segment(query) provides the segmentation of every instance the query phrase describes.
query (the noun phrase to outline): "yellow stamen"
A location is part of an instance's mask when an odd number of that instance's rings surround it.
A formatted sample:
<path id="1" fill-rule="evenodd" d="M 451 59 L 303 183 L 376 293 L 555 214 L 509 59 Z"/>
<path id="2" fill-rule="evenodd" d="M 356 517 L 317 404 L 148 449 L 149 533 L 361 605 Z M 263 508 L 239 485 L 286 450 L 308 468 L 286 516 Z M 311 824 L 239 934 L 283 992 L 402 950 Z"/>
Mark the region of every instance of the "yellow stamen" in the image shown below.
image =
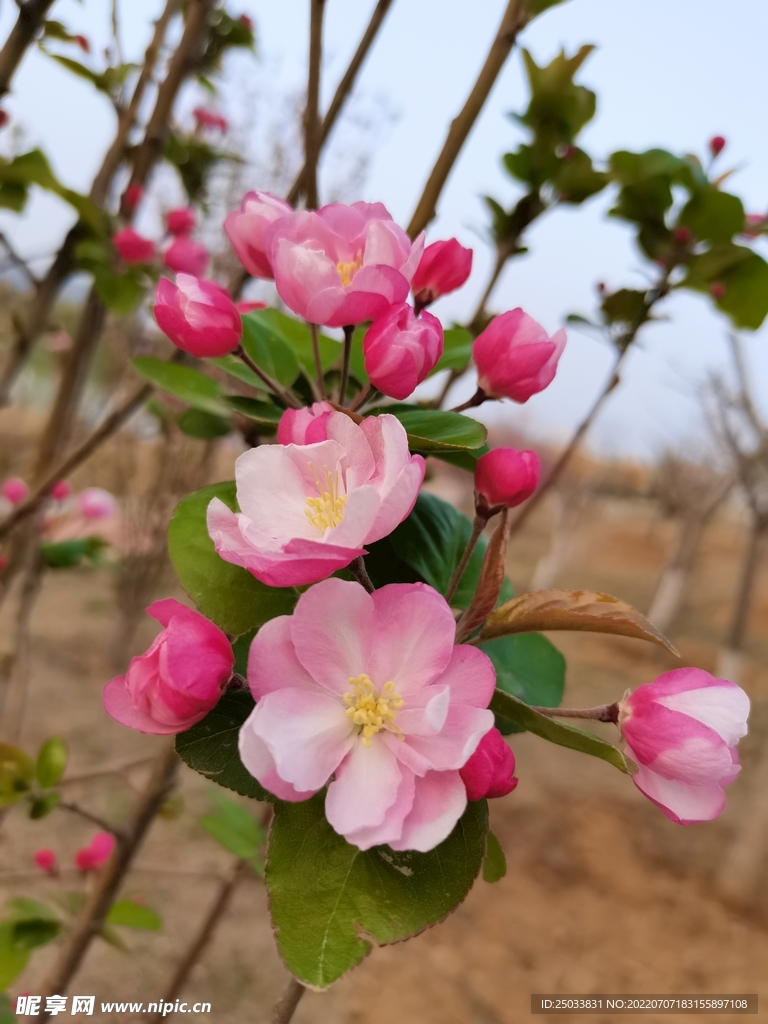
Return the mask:
<path id="1" fill-rule="evenodd" d="M 350 691 L 344 695 L 343 701 L 347 706 L 346 714 L 360 730 L 363 745 L 371 747 L 372 737 L 384 728 L 394 734 L 400 739 L 404 739 L 401 730 L 394 725 L 397 712 L 404 704 L 402 697 L 396 693 L 392 682 L 387 682 L 378 694 L 368 675 L 364 673 L 349 679 Z"/>
<path id="2" fill-rule="evenodd" d="M 358 250 L 355 260 L 350 262 L 341 262 L 337 263 L 337 269 L 342 286 L 346 287 L 350 285 L 356 273 L 362 266 L 363 261 L 362 250 Z"/>
<path id="3" fill-rule="evenodd" d="M 306 497 L 306 503 L 309 507 L 305 510 L 305 514 L 312 525 L 323 532 L 329 528 L 338 526 L 344 518 L 344 511 L 347 500 L 347 495 L 339 494 L 340 485 L 338 468 L 332 475 L 327 466 L 323 467 L 326 480 L 321 481 L 312 463 L 309 466 L 315 480 L 319 497 Z"/>

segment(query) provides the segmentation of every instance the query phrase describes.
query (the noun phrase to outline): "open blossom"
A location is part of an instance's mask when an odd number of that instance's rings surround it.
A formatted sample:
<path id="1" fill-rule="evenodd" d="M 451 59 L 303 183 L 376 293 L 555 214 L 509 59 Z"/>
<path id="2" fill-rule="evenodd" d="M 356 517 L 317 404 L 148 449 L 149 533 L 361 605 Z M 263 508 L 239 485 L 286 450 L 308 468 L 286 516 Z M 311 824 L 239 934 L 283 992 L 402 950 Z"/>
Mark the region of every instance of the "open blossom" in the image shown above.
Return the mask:
<path id="1" fill-rule="evenodd" d="M 97 870 L 103 866 L 111 855 L 116 843 L 115 836 L 108 832 L 99 832 L 93 838 L 89 845 L 77 851 L 75 857 L 75 863 L 78 869 L 84 872 Z"/>
<path id="2" fill-rule="evenodd" d="M 79 495 L 78 502 L 80 512 L 88 519 L 95 520 L 107 518 L 115 514 L 117 510 L 117 503 L 115 497 L 109 492 L 101 488 L 94 487 L 86 489 Z"/>
<path id="3" fill-rule="evenodd" d="M 126 227 L 114 235 L 112 239 L 114 245 L 124 262 L 128 264 L 147 263 L 153 261 L 155 257 L 155 245 L 151 240 L 142 236 L 132 228 Z"/>
<path id="4" fill-rule="evenodd" d="M 653 683 L 640 686 L 619 704 L 619 726 L 626 741 L 629 755 L 638 762 L 639 770 L 633 777 L 634 784 L 673 821 L 685 824 L 715 819 L 725 807 L 724 787 L 732 782 L 740 770 L 735 744 L 746 734 L 750 702 L 745 692 L 734 683 L 714 677 L 699 668 L 682 668 L 662 674 Z"/>
<path id="5" fill-rule="evenodd" d="M 364 546 L 389 534 L 412 511 L 425 472 L 424 458 L 409 453 L 406 431 L 392 414 L 366 418 L 359 426 L 344 413 L 334 412 L 325 419 L 326 439 L 313 443 L 264 445 L 241 454 L 235 464 L 239 513 L 232 512 L 220 499 L 212 499 L 207 514 L 208 531 L 221 558 L 245 568 L 264 583 L 277 587 L 308 584 L 323 579 L 366 552 Z"/>
<path id="6" fill-rule="evenodd" d="M 18 477 L 6 479 L 3 483 L 0 489 L 4 498 L 13 505 L 17 505 L 24 501 L 29 494 L 29 488 L 25 481 Z"/>
<path id="7" fill-rule="evenodd" d="M 171 209 L 166 216 L 166 224 L 169 233 L 176 237 L 186 237 L 192 232 L 196 224 L 196 215 L 194 209 L 190 207 Z"/>
<path id="8" fill-rule="evenodd" d="M 57 874 L 58 868 L 58 860 L 54 850 L 47 848 L 43 848 L 35 852 L 33 856 L 34 863 L 43 871 L 47 874 L 52 875 Z"/>
<path id="9" fill-rule="evenodd" d="M 329 402 L 315 402 L 311 407 L 298 409 L 287 409 L 282 415 L 277 428 L 277 442 L 282 445 L 293 444 L 305 445 L 321 441 L 327 440 L 327 419 L 335 411 Z"/>
<path id="10" fill-rule="evenodd" d="M 430 373 L 442 355 L 444 340 L 442 327 L 439 320 L 427 311 L 417 316 L 414 309 L 406 303 L 399 303 L 392 306 L 373 323 L 366 333 L 363 345 L 366 371 L 372 384 L 385 395 L 400 400 L 407 398 Z"/>
<path id="11" fill-rule="evenodd" d="M 488 326 L 476 339 L 473 345 L 473 357 L 477 367 L 479 387 L 491 398 L 508 397 L 521 404 L 549 385 L 554 378 L 558 362 L 566 344 L 566 332 L 562 329 L 550 338 L 542 327 L 519 307 L 494 318 Z"/>
<path id="12" fill-rule="evenodd" d="M 330 782 L 325 802 L 327 820 L 347 841 L 363 849 L 386 843 L 397 850 L 431 850 L 448 836 L 466 807 L 467 793 L 459 772 L 494 723 L 488 707 L 496 681 L 491 660 L 475 647 L 455 645 L 455 622 L 444 598 L 425 584 L 391 584 L 369 595 L 361 585 L 332 578 L 309 589 L 299 599 L 293 615 L 276 617 L 264 625 L 250 646 L 248 681 L 257 704 L 240 731 L 239 747 L 243 764 L 267 789 L 288 802 L 306 799 Z"/>
<path id="13" fill-rule="evenodd" d="M 476 463 L 474 477 L 474 487 L 476 495 L 483 507 L 490 508 L 497 506 L 515 507 L 533 494 L 538 483 L 540 468 L 539 456 L 533 451 L 521 451 L 511 448 L 496 448 L 481 456 Z"/>
<path id="14" fill-rule="evenodd" d="M 393 220 L 383 205 L 358 202 L 349 205 L 333 203 L 316 210 L 289 213 L 275 224 L 271 233 L 271 263 L 278 293 L 291 310 L 312 323 L 336 327 L 358 324 L 382 315 L 390 305 L 404 301 L 423 248 L 423 235 L 412 244 L 405 233 Z"/>
<path id="15" fill-rule="evenodd" d="M 473 254 L 472 250 L 464 247 L 453 237 L 452 239 L 434 242 L 425 248 L 411 284 L 415 301 L 421 306 L 428 305 L 440 297 L 457 289 L 465 283 L 471 273 Z"/>
<path id="16" fill-rule="evenodd" d="M 187 237 L 176 237 L 164 254 L 164 265 L 174 272 L 187 274 L 200 279 L 204 274 L 210 259 L 208 251 L 202 244 Z"/>
<path id="17" fill-rule="evenodd" d="M 175 284 L 164 278 L 159 281 L 155 297 L 154 315 L 160 328 L 177 347 L 197 357 L 220 357 L 232 352 L 239 345 L 242 334 L 242 324 L 240 316 L 229 294 L 224 288 L 212 281 L 200 280 L 190 275 L 178 273 Z"/>
<path id="18" fill-rule="evenodd" d="M 262 191 L 253 191 L 247 193 L 242 200 L 240 210 L 231 212 L 225 218 L 224 229 L 240 262 L 251 275 L 258 278 L 273 279 L 270 254 L 272 224 L 293 211 L 292 207 L 282 199 L 268 192 Z"/>
<path id="19" fill-rule="evenodd" d="M 120 723 L 143 732 L 161 735 L 183 732 L 200 720 L 215 706 L 234 666 L 234 658 L 230 644 L 223 632 L 203 616 L 171 598 L 155 601 L 146 611 L 164 627 L 145 653 L 132 659 L 125 675 L 116 677 L 106 684 L 103 693 L 103 704 L 107 714 Z"/>
<path id="20" fill-rule="evenodd" d="M 493 728 L 484 735 L 477 748 L 459 772 L 466 788 L 468 800 L 474 801 L 486 798 L 498 798 L 506 795 L 515 789 L 519 780 L 514 774 L 516 764 L 514 754 L 497 728 Z"/>

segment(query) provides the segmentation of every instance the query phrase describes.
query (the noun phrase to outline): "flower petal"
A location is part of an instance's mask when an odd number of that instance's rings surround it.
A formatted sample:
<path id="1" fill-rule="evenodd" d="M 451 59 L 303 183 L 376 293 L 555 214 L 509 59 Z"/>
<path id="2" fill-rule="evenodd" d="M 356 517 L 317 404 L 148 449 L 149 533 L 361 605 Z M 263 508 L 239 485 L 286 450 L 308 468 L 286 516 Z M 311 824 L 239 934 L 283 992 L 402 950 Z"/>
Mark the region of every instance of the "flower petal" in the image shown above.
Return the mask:
<path id="1" fill-rule="evenodd" d="M 374 846 L 389 844 L 397 840 L 401 834 L 404 820 L 412 808 L 415 791 L 415 775 L 401 764 L 401 779 L 394 802 L 387 812 L 383 821 L 380 825 L 363 828 L 347 833 L 345 839 L 362 850 L 366 850 Z"/>
<path id="2" fill-rule="evenodd" d="M 337 694 L 347 693 L 350 678 L 366 673 L 377 627 L 373 600 L 360 584 L 338 579 L 328 579 L 307 591 L 300 597 L 292 617 L 291 633 L 298 659 L 316 682 Z"/>
<path id="3" fill-rule="evenodd" d="M 654 772 L 640 762 L 638 773 L 632 777 L 632 781 L 642 793 L 662 810 L 667 817 L 680 824 L 685 824 L 713 820 L 721 813 L 725 805 L 725 794 L 721 787 L 715 783 L 707 785 L 693 785 L 674 779 L 668 779 Z M 628 748 L 629 755 L 634 756 L 632 749 Z"/>
<path id="4" fill-rule="evenodd" d="M 255 777 L 263 787 L 280 799 L 292 802 L 300 802 L 312 796 L 316 790 L 300 792 L 278 775 L 274 759 L 266 745 L 251 727 L 255 708 L 241 728 L 238 739 L 239 753 L 242 762 L 251 775 Z"/>
<path id="5" fill-rule="evenodd" d="M 390 842 L 391 847 L 396 850 L 416 850 L 424 853 L 437 846 L 449 836 L 467 806 L 466 789 L 457 771 L 429 772 L 423 777 L 417 778 L 413 806 L 405 820 L 400 838 Z"/>
<path id="6" fill-rule="evenodd" d="M 329 822 L 338 833 L 345 836 L 363 829 L 378 826 L 385 822 L 389 809 L 395 805 L 402 776 L 402 770 L 397 760 L 387 746 L 375 736 L 370 746 L 366 746 L 355 737 L 354 745 L 336 772 L 336 777 L 329 787 L 326 799 L 326 814 Z"/>
<path id="7" fill-rule="evenodd" d="M 291 616 L 283 615 L 267 621 L 260 629 L 251 644 L 248 657 L 248 680 L 252 695 L 257 701 L 270 692 L 284 688 L 319 690 L 317 685 L 298 660 L 291 636 Z"/>

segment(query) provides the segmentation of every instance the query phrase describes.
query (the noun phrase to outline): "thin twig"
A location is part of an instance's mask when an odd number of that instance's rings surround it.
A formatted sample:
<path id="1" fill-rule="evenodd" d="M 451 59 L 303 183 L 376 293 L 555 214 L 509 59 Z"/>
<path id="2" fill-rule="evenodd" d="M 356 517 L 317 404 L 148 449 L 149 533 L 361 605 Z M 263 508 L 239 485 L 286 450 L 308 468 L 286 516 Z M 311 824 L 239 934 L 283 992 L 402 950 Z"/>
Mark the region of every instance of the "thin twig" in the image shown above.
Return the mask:
<path id="1" fill-rule="evenodd" d="M 449 604 L 454 595 L 468 564 L 477 542 L 487 523 L 487 518 L 484 516 L 476 515 L 473 521 L 471 534 L 461 559 L 452 576 L 445 596 L 446 600 Z"/>
<path id="2" fill-rule="evenodd" d="M 348 566 L 350 572 L 354 575 L 357 580 L 366 590 L 369 594 L 374 592 L 374 586 L 366 569 L 363 556 L 358 556 Z"/>
<path id="3" fill-rule="evenodd" d="M 343 356 L 341 378 L 339 392 L 339 405 L 344 406 L 346 402 L 347 389 L 348 385 L 352 342 L 355 329 L 354 325 L 348 325 L 343 328 L 344 333 Z"/>
<path id="4" fill-rule="evenodd" d="M 0 53 L 0 99 L 8 92 L 13 75 L 40 28 L 48 11 L 55 0 L 28 0 L 23 5 L 19 5 L 19 15 Z"/>
<path id="5" fill-rule="evenodd" d="M 91 823 L 96 825 L 104 831 L 109 832 L 122 842 L 126 838 L 123 831 L 105 819 L 91 812 L 74 802 L 60 800 L 56 807 L 70 812 L 77 815 Z"/>
<path id="6" fill-rule="evenodd" d="M 555 708 L 536 706 L 531 706 L 530 709 L 540 714 L 556 718 L 560 717 L 586 719 L 607 722 L 617 723 L 619 715 L 618 703 L 585 709 Z"/>
<path id="7" fill-rule="evenodd" d="M 10 262 L 23 272 L 29 282 L 35 287 L 39 287 L 39 281 L 30 268 L 27 262 L 16 250 L 4 233 L 0 232 L 0 242 L 6 249 Z"/>
<path id="8" fill-rule="evenodd" d="M 305 185 L 306 207 L 311 210 L 316 209 L 318 204 L 317 167 L 320 149 L 319 138 L 319 117 L 318 113 L 322 51 L 323 22 L 325 7 L 325 0 L 310 0 L 310 29 L 307 98 L 304 115 Z"/>
<path id="9" fill-rule="evenodd" d="M 262 370 L 246 352 L 242 346 L 234 350 L 233 354 L 241 359 L 265 384 L 270 389 L 288 405 L 295 409 L 302 408 L 302 405 L 294 395 Z"/>
<path id="10" fill-rule="evenodd" d="M 133 759 L 84 771 L 77 775 L 67 776 L 57 784 L 57 788 L 84 783 L 110 776 L 120 776 L 133 769 L 144 765 L 154 760 L 153 754 L 137 759 Z"/>
<path id="11" fill-rule="evenodd" d="M 273 1008 L 272 1019 L 272 1024 L 289 1024 L 301 999 L 306 991 L 305 987 L 295 978 L 292 976 L 283 994 Z"/>

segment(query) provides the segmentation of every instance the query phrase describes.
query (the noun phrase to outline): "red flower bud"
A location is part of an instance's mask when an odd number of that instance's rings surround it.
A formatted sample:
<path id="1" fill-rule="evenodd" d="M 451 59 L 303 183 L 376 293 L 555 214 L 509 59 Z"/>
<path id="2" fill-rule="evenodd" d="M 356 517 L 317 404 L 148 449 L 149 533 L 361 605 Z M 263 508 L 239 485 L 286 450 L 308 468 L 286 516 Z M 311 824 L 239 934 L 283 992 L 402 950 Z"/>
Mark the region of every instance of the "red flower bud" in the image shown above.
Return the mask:
<path id="1" fill-rule="evenodd" d="M 716 135 L 709 140 L 709 148 L 712 155 L 714 157 L 718 156 L 726 146 L 726 139 L 720 135 Z"/>
<path id="2" fill-rule="evenodd" d="M 112 242 L 126 264 L 149 263 L 155 258 L 155 244 L 150 240 L 145 238 L 132 228 L 128 227 L 113 235 Z"/>
<path id="3" fill-rule="evenodd" d="M 693 235 L 688 227 L 680 225 L 673 230 L 673 238 L 676 243 L 680 245 L 686 245 L 692 241 Z"/>
<path id="4" fill-rule="evenodd" d="M 125 191 L 123 202 L 125 208 L 128 213 L 132 213 L 136 208 L 142 199 L 144 192 L 143 187 L 137 183 L 131 183 Z"/>
<path id="5" fill-rule="evenodd" d="M 461 246 L 457 239 L 453 238 L 448 240 L 432 243 L 424 251 L 411 283 L 411 287 L 416 303 L 422 307 L 428 305 L 439 297 L 457 289 L 465 283 L 471 271 L 473 254 L 472 250 Z"/>
<path id="6" fill-rule="evenodd" d="M 239 22 L 247 28 L 252 33 L 254 29 L 254 23 L 251 17 L 244 13 L 239 16 Z"/>
<path id="7" fill-rule="evenodd" d="M 4 109 L 0 108 L 0 129 L 9 123 L 10 118 L 8 113 Z"/>
<path id="8" fill-rule="evenodd" d="M 533 494 L 538 483 L 540 468 L 538 455 L 532 451 L 518 451 L 512 448 L 497 448 L 481 456 L 475 466 L 474 483 L 478 510 L 502 506 L 513 507 L 520 504 Z"/>
<path id="9" fill-rule="evenodd" d="M 504 796 L 515 789 L 519 780 L 514 775 L 516 758 L 497 728 L 492 728 L 481 740 L 477 748 L 459 772 L 466 788 L 468 801 L 475 801 L 485 798 L 494 798 Z"/>
<path id="10" fill-rule="evenodd" d="M 58 863 L 56 853 L 51 849 L 45 848 L 34 852 L 33 859 L 36 865 L 43 871 L 48 874 L 53 875 L 57 873 L 58 867 Z"/>
<path id="11" fill-rule="evenodd" d="M 87 37 L 79 34 L 72 37 L 73 41 L 86 53 L 90 53 L 90 43 Z"/>
<path id="12" fill-rule="evenodd" d="M 713 282 L 710 286 L 709 290 L 712 297 L 717 301 L 722 300 L 725 295 L 727 290 L 725 285 L 720 282 Z"/>

